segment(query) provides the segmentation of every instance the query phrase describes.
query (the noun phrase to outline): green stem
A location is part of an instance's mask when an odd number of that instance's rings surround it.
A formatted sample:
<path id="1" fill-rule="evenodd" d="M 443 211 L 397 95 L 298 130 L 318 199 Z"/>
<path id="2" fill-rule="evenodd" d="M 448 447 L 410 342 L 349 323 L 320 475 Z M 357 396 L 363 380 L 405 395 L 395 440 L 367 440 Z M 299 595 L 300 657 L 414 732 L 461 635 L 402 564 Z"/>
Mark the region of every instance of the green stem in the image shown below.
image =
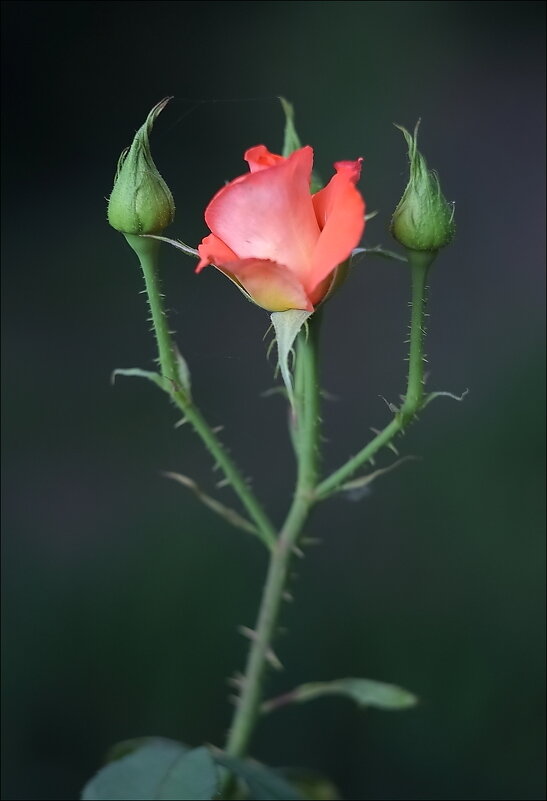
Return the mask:
<path id="1" fill-rule="evenodd" d="M 158 350 L 158 357 L 161 375 L 166 391 L 170 392 L 171 386 L 177 383 L 177 363 L 167 319 L 163 306 L 157 268 L 160 243 L 155 241 L 135 235 L 125 234 L 128 243 L 138 256 L 145 282 L 146 291 L 151 315 L 151 320 Z"/>
<path id="2" fill-rule="evenodd" d="M 319 412 L 318 362 L 317 355 L 319 317 L 316 313 L 309 323 L 309 336 L 302 331 L 299 335 L 297 345 L 295 388 L 296 404 L 296 419 L 294 423 L 294 439 L 297 458 L 297 481 L 292 503 L 275 548 L 272 553 L 256 625 L 241 686 L 241 693 L 228 736 L 226 750 L 231 756 L 243 756 L 246 752 L 258 717 L 262 695 L 262 685 L 267 663 L 272 654 L 272 641 L 276 631 L 281 605 L 288 581 L 290 564 L 303 526 L 314 502 L 314 489 L 317 478 L 317 463 Z"/>
<path id="3" fill-rule="evenodd" d="M 365 464 L 382 448 L 389 444 L 396 435 L 405 429 L 424 405 L 424 350 L 426 303 L 426 285 L 429 269 L 437 253 L 411 251 L 407 251 L 411 272 L 412 293 L 410 333 L 409 368 L 406 393 L 403 405 L 397 410 L 393 419 L 385 428 L 358 453 L 320 483 L 316 488 L 316 499 L 321 500 L 338 490 L 342 484 L 350 478 L 358 468 Z"/>
<path id="4" fill-rule="evenodd" d="M 412 294 L 412 307 L 410 329 L 409 369 L 406 396 L 400 412 L 406 424 L 420 409 L 423 403 L 424 395 L 424 365 L 425 357 L 424 352 L 427 280 L 429 269 L 436 253 L 413 251 L 407 251 L 411 270 Z"/>
<path id="5" fill-rule="evenodd" d="M 236 466 L 200 412 L 179 384 L 177 358 L 163 305 L 159 284 L 157 267 L 159 248 L 159 242 L 150 238 L 126 235 L 126 239 L 138 256 L 144 276 L 146 288 L 158 350 L 160 367 L 165 389 L 203 442 L 235 491 L 257 528 L 258 534 L 270 549 L 274 548 L 276 541 L 276 530 Z"/>

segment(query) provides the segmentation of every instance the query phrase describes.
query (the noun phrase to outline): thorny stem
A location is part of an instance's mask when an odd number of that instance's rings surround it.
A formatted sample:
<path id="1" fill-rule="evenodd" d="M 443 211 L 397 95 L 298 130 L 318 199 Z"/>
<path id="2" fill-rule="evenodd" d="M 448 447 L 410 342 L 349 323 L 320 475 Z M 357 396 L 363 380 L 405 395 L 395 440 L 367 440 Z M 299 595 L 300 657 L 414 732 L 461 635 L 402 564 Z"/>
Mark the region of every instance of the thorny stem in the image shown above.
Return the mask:
<path id="1" fill-rule="evenodd" d="M 294 423 L 294 441 L 297 458 L 297 481 L 292 503 L 275 548 L 272 552 L 258 617 L 241 686 L 241 692 L 227 740 L 226 751 L 233 756 L 243 756 L 246 752 L 258 717 L 262 698 L 262 684 L 267 663 L 271 655 L 271 644 L 275 634 L 283 595 L 286 589 L 291 561 L 304 523 L 314 502 L 314 490 L 317 479 L 317 464 L 319 412 L 318 357 L 317 359 L 319 316 L 317 312 L 309 321 L 309 335 L 303 331 L 299 334 L 297 346 L 295 388 L 296 416 Z"/>
<path id="2" fill-rule="evenodd" d="M 241 693 L 228 736 L 226 750 L 232 756 L 245 756 L 260 711 L 263 679 L 277 625 L 282 598 L 286 588 L 290 564 L 303 525 L 313 505 L 333 492 L 380 449 L 385 446 L 412 421 L 425 403 L 423 380 L 425 321 L 425 293 L 428 270 L 436 254 L 408 252 L 408 260 L 411 268 L 412 303 L 408 380 L 404 403 L 396 412 L 393 420 L 359 453 L 322 482 L 317 485 L 317 467 L 319 399 L 317 348 L 317 320 L 310 318 L 310 334 L 307 340 L 303 332 L 299 335 L 295 378 L 296 416 L 293 438 L 298 464 L 297 482 L 292 505 L 271 556 L 258 617 L 244 674 L 241 680 Z M 227 779 L 224 790 L 231 787 Z"/>
<path id="3" fill-rule="evenodd" d="M 354 474 L 356 470 L 370 460 L 382 448 L 389 444 L 396 435 L 404 430 L 416 416 L 426 401 L 424 393 L 424 350 L 426 303 L 426 287 L 428 271 L 437 253 L 428 252 L 407 251 L 411 272 L 412 293 L 410 333 L 409 368 L 406 394 L 401 408 L 396 410 L 392 421 L 358 453 L 319 484 L 316 489 L 315 495 L 317 500 L 322 500 L 340 488 L 342 484 Z"/>
<path id="4" fill-rule="evenodd" d="M 138 256 L 144 276 L 146 288 L 158 350 L 160 369 L 165 389 L 206 446 L 257 527 L 257 533 L 269 548 L 274 549 L 276 542 L 276 531 L 259 502 L 248 486 L 244 478 L 196 406 L 180 384 L 176 352 L 168 325 L 158 280 L 157 267 L 159 243 L 151 238 L 131 235 L 126 235 L 126 239 Z"/>
<path id="5" fill-rule="evenodd" d="M 412 421 L 427 400 L 423 389 L 425 294 L 428 270 L 436 254 L 408 251 L 412 282 L 412 306 L 408 381 L 404 402 L 390 423 L 355 456 L 319 484 L 317 472 L 319 421 L 318 346 L 320 315 L 316 313 L 309 319 L 309 335 L 303 331 L 298 335 L 295 375 L 296 412 L 292 432 L 297 461 L 297 479 L 292 504 L 278 537 L 274 528 L 228 455 L 200 413 L 179 384 L 176 356 L 164 313 L 156 272 L 157 254 L 142 247 L 143 238 L 127 237 L 139 256 L 144 274 L 158 348 L 162 376 L 170 383 L 167 390 L 222 469 L 271 550 L 270 561 L 255 629 L 252 635 L 245 671 L 240 683 L 241 691 L 227 739 L 226 750 L 229 755 L 240 757 L 246 754 L 260 712 L 263 680 L 268 662 L 272 661 L 272 644 L 276 631 L 281 605 L 288 581 L 291 562 L 304 524 L 314 504 L 337 490 L 357 469 L 368 461 Z M 230 777 L 225 779 L 224 792 L 230 790 Z"/>

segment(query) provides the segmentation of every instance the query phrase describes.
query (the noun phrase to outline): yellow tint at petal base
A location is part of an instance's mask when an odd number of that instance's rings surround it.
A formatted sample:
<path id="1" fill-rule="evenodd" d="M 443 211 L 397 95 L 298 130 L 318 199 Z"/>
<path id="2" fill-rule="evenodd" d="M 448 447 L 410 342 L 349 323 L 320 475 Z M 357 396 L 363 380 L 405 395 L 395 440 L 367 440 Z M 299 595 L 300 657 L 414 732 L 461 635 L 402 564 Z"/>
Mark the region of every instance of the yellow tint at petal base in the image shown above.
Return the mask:
<path id="1" fill-rule="evenodd" d="M 313 311 L 313 306 L 299 279 L 284 266 L 268 260 L 247 259 L 236 262 L 226 263 L 223 268 L 235 277 L 250 295 L 256 304 L 271 312 L 285 311 L 289 309 L 296 309 Z"/>

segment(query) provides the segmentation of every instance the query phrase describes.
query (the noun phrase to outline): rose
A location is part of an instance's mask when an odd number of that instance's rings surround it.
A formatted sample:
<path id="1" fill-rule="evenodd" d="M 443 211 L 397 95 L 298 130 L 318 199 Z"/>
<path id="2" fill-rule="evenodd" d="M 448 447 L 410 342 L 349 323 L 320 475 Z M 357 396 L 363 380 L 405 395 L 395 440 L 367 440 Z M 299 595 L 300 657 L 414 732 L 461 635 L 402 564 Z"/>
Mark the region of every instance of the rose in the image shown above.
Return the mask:
<path id="1" fill-rule="evenodd" d="M 313 195 L 309 192 L 314 150 L 308 146 L 299 149 L 286 158 L 269 152 L 265 146 L 259 145 L 248 150 L 244 157 L 250 168 L 250 172 L 232 181 L 217 192 L 205 210 L 205 219 L 212 233 L 204 238 L 198 249 L 201 258 L 196 271 L 200 272 L 207 264 L 212 264 L 236 283 L 252 301 L 270 311 L 297 309 L 312 311 L 325 297 L 332 285 L 338 266 L 345 262 L 359 242 L 364 229 L 365 203 L 355 185 L 359 178 L 362 160 L 336 162 L 336 172 L 327 186 Z"/>

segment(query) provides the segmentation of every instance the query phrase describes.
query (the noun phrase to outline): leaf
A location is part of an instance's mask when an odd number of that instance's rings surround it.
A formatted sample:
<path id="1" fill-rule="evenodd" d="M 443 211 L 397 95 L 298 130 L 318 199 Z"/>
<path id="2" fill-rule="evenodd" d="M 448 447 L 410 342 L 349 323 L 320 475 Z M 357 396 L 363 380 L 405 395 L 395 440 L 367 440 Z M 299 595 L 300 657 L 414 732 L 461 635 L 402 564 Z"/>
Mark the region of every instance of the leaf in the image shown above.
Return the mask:
<path id="1" fill-rule="evenodd" d="M 251 523 L 234 510 L 218 501 L 205 493 L 194 480 L 185 475 L 173 472 L 165 471 L 162 475 L 177 482 L 183 486 L 191 490 L 202 503 L 232 525 L 254 535 L 261 536 L 258 529 Z"/>
<path id="2" fill-rule="evenodd" d="M 249 797 L 255 801 L 301 801 L 301 796 L 286 780 L 269 768 L 257 762 L 249 760 L 243 760 L 229 755 L 223 752 L 215 752 L 214 758 L 217 763 L 231 771 L 234 775 L 245 782 L 249 789 Z"/>
<path id="3" fill-rule="evenodd" d="M 304 324 L 313 312 L 292 309 L 281 312 L 272 312 L 271 317 L 272 323 L 274 327 L 277 344 L 278 354 L 278 363 L 291 405 L 294 409 L 294 397 L 289 359 L 295 339 Z"/>
<path id="4" fill-rule="evenodd" d="M 207 748 L 201 747 L 186 753 L 176 761 L 163 782 L 158 795 L 154 797 L 160 801 L 208 801 L 214 798 L 217 793 L 218 785 L 218 772 L 213 759 Z"/>
<path id="5" fill-rule="evenodd" d="M 211 756 L 206 747 L 190 750 L 175 741 L 154 738 L 147 744 L 107 765 L 98 772 L 87 784 L 82 793 L 82 801 L 175 801 L 200 801 L 214 799 L 218 788 L 218 772 Z"/>
<path id="6" fill-rule="evenodd" d="M 159 374 L 152 371 L 148 371 L 137 368 L 128 368 L 124 369 L 118 369 L 114 370 L 111 376 L 111 383 L 114 384 L 116 376 L 139 377 L 144 378 L 156 384 L 160 389 L 165 390 L 165 387 L 162 378 Z"/>
<path id="7" fill-rule="evenodd" d="M 302 147 L 301 141 L 294 124 L 294 107 L 288 100 L 283 97 L 279 97 L 285 117 L 284 141 L 282 153 L 283 157 L 288 157 L 295 151 Z M 312 173 L 310 191 L 313 194 L 320 190 L 324 184 L 314 169 Z"/>
<path id="8" fill-rule="evenodd" d="M 301 141 L 295 128 L 294 121 L 294 108 L 292 104 L 283 97 L 279 97 L 285 117 L 284 143 L 282 153 L 283 157 L 288 157 L 295 151 L 302 147 Z"/>
<path id="9" fill-rule="evenodd" d="M 262 711 L 266 713 L 290 703 L 298 703 L 310 701 L 323 696 L 340 695 L 347 697 L 356 702 L 360 707 L 372 707 L 387 710 L 399 710 L 409 708 L 415 705 L 418 701 L 417 697 L 408 691 L 398 686 L 372 680 L 357 678 L 346 678 L 327 682 L 306 683 L 283 695 L 265 702 L 262 706 Z"/>
<path id="10" fill-rule="evenodd" d="M 145 737 L 133 738 L 121 741 L 112 746 L 107 753 L 105 761 L 108 763 L 116 761 L 126 756 L 147 745 L 164 745 L 167 750 L 170 746 L 174 746 L 173 753 L 177 754 L 190 749 L 178 742 L 167 738 L 149 736 Z"/>

